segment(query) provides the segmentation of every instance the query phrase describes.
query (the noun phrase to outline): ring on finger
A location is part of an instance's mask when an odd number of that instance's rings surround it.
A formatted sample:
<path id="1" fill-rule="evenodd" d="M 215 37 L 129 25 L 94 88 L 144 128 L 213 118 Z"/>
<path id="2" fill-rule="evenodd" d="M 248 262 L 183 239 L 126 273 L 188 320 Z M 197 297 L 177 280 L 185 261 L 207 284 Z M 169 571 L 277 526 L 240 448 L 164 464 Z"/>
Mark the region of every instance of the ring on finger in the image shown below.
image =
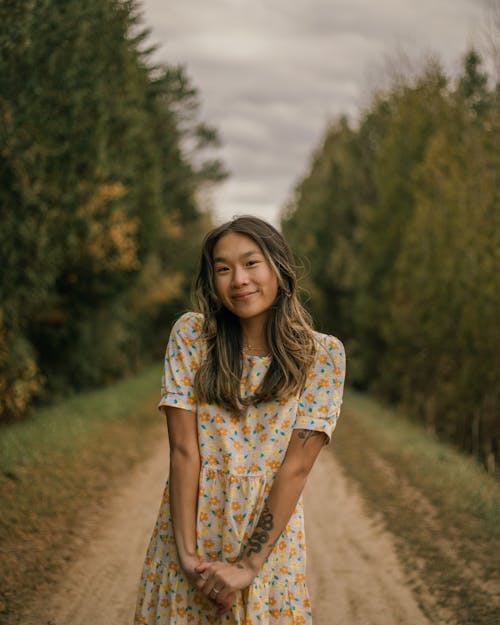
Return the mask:
<path id="1" fill-rule="evenodd" d="M 205 577 L 201 571 L 200 573 L 198 573 L 202 580 L 203 579 L 205 582 L 207 578 L 206 579 L 206 575 Z"/>

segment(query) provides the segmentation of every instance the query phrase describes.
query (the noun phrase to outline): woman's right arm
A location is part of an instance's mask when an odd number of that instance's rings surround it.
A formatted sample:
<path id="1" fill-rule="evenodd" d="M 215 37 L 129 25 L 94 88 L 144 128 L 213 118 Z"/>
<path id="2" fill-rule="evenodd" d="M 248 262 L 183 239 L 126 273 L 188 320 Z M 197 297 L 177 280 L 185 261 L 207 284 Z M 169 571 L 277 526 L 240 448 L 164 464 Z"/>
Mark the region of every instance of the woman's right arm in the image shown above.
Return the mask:
<path id="1" fill-rule="evenodd" d="M 166 415 L 169 438 L 170 454 L 170 475 L 169 479 L 170 493 L 170 503 L 173 527 L 177 551 L 181 566 L 192 583 L 199 579 L 199 575 L 193 570 L 200 561 L 196 553 L 196 530 L 197 504 L 200 468 L 201 464 L 198 444 L 196 415 L 193 411 L 167 406 L 163 408 Z"/>

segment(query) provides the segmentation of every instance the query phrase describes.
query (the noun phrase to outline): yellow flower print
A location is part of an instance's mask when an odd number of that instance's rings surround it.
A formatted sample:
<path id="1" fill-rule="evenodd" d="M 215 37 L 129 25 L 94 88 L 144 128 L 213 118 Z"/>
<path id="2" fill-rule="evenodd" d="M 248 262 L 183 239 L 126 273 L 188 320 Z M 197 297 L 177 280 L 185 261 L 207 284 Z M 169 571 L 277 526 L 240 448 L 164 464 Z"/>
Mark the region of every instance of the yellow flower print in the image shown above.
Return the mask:
<path id="1" fill-rule="evenodd" d="M 218 497 L 214 496 L 210 497 L 209 500 L 208 499 L 210 506 L 216 506 L 220 504 L 220 500 Z"/>
<path id="2" fill-rule="evenodd" d="M 155 574 L 154 572 L 150 572 L 147 577 L 148 581 L 153 582 L 155 579 Z"/>
<path id="3" fill-rule="evenodd" d="M 305 575 L 302 573 L 297 573 L 295 576 L 295 581 L 296 583 L 300 583 L 305 581 Z"/>
<path id="4" fill-rule="evenodd" d="M 215 517 L 220 519 L 224 517 L 224 513 L 223 509 L 219 508 L 213 511 L 213 514 Z"/>
<path id="5" fill-rule="evenodd" d="M 202 511 L 199 516 L 201 522 L 202 521 L 207 521 L 208 519 L 208 515 L 207 513 Z"/>
<path id="6" fill-rule="evenodd" d="M 160 606 L 164 608 L 168 608 L 169 606 L 169 601 L 165 597 L 161 600 L 160 605 Z"/>
<path id="7" fill-rule="evenodd" d="M 183 607 L 178 607 L 177 610 L 178 615 L 181 617 L 185 616 L 186 612 L 186 609 Z"/>
<path id="8" fill-rule="evenodd" d="M 169 569 L 173 571 L 177 571 L 178 570 L 178 566 L 176 562 L 172 561 L 169 564 Z"/>
<path id="9" fill-rule="evenodd" d="M 217 460 L 215 456 L 211 455 L 210 454 L 207 459 L 208 464 L 212 465 L 216 465 L 217 464 Z"/>
<path id="10" fill-rule="evenodd" d="M 240 509 L 241 507 L 241 505 L 239 501 L 236 500 L 231 503 L 231 509 L 236 511 Z"/>
<path id="11" fill-rule="evenodd" d="M 224 423 L 224 418 L 221 414 L 217 414 L 215 415 L 214 416 L 214 421 L 219 424 Z"/>
<path id="12" fill-rule="evenodd" d="M 251 433 L 252 429 L 250 426 L 243 426 L 242 429 L 242 433 L 246 436 L 247 436 Z"/>
<path id="13" fill-rule="evenodd" d="M 269 604 L 270 606 L 274 606 L 276 604 L 276 600 L 272 595 L 269 599 Z"/>
<path id="14" fill-rule="evenodd" d="M 266 460 L 266 464 L 270 469 L 275 470 L 279 469 L 280 465 L 281 467 L 281 463 L 280 461 L 272 460 Z"/>
<path id="15" fill-rule="evenodd" d="M 309 598 L 305 598 L 303 601 L 303 605 L 305 608 L 309 608 L 311 607 L 311 603 Z"/>
<path id="16" fill-rule="evenodd" d="M 306 401 L 311 403 L 314 402 L 315 398 L 315 396 L 313 394 L 309 393 L 305 395 L 305 397 Z"/>
<path id="17" fill-rule="evenodd" d="M 236 450 L 240 450 L 244 447 L 243 446 L 238 440 L 234 440 L 233 442 L 233 446 Z"/>
<path id="18" fill-rule="evenodd" d="M 253 610 L 258 611 L 260 610 L 260 607 L 261 605 L 259 601 L 254 601 L 253 604 Z"/>
<path id="19" fill-rule="evenodd" d="M 325 364 L 328 362 L 328 358 L 325 354 L 321 354 L 320 356 L 319 354 L 318 360 L 320 364 Z"/>
<path id="20" fill-rule="evenodd" d="M 160 529 L 163 531 L 167 530 L 168 526 L 168 523 L 164 522 L 160 524 Z"/>
<path id="21" fill-rule="evenodd" d="M 226 436 L 227 434 L 227 429 L 225 428 L 219 428 L 216 430 L 219 436 Z"/>
<path id="22" fill-rule="evenodd" d="M 263 442 L 267 440 L 268 436 L 266 433 L 264 433 L 260 435 L 259 438 L 260 441 Z"/>
<path id="23" fill-rule="evenodd" d="M 288 572 L 288 568 L 287 566 L 283 566 L 280 568 L 280 572 L 285 575 L 288 574 L 289 570 Z"/>
<path id="24" fill-rule="evenodd" d="M 234 549 L 233 545 L 229 543 L 226 543 L 223 548 L 223 551 L 226 553 L 231 553 Z"/>
<path id="25" fill-rule="evenodd" d="M 209 413 L 203 412 L 201 413 L 199 413 L 198 416 L 199 421 L 206 423 L 207 422 L 210 420 L 210 416 Z"/>

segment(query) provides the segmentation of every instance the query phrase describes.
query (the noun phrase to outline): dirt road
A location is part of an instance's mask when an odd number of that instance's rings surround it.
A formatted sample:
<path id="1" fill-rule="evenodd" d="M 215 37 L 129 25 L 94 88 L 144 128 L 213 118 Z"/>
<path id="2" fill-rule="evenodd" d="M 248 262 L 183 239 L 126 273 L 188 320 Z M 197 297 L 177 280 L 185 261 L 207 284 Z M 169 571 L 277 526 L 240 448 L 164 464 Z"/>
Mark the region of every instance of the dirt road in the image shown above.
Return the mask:
<path id="1" fill-rule="evenodd" d="M 368 515 L 355 484 L 345 476 L 330 449 L 324 449 L 309 479 L 305 495 L 309 580 L 315 625 L 424 625 L 430 623 L 422 614 L 410 590 L 396 555 L 391 535 L 385 532 L 380 521 Z M 68 566 L 64 577 L 56 591 L 32 604 L 22 620 L 23 625 L 131 625 L 139 576 L 149 537 L 155 521 L 166 477 L 168 460 L 164 430 L 160 429 L 158 437 L 158 445 L 148 460 L 133 471 L 115 491 L 105 511 L 97 511 L 85 522 L 81 535 L 80 553 Z"/>

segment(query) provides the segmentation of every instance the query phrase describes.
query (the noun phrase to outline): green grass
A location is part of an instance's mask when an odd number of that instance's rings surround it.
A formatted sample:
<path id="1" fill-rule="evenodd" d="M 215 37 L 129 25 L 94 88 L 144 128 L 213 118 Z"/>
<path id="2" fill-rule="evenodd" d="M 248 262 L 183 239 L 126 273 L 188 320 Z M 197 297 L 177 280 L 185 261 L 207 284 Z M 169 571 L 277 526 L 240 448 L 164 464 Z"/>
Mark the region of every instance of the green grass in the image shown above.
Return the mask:
<path id="1" fill-rule="evenodd" d="M 371 398 L 347 389 L 345 403 L 351 411 L 362 416 L 363 424 L 370 430 L 370 435 L 376 443 L 378 451 L 398 466 L 403 466 L 406 474 L 413 483 L 418 483 L 436 504 L 462 512 L 470 513 L 482 521 L 486 530 L 500 537 L 500 484 L 497 478 L 489 474 L 471 457 L 467 457 L 451 446 L 439 441 L 421 425 L 410 421 L 393 409 L 385 407 Z"/>
<path id="2" fill-rule="evenodd" d="M 384 520 L 385 526 L 391 533 L 401 562 L 422 609 L 432 624 L 452 623 L 456 625 L 497 625 L 500 611 L 500 484 L 471 458 L 440 442 L 422 426 L 406 419 L 404 415 L 370 398 L 347 388 L 344 399 L 342 416 L 333 440 L 332 451 L 343 467 L 348 477 L 358 485 L 368 510 Z"/>
<path id="3" fill-rule="evenodd" d="M 74 395 L 56 405 L 41 409 L 28 420 L 0 428 L 0 472 L 15 472 L 17 468 L 43 463 L 47 452 L 70 454 L 85 445 L 86 441 L 96 436 L 96 432 L 110 422 L 130 419 L 141 404 L 159 388 L 161 372 L 157 365 L 146 369 L 137 376 L 125 379 L 114 385 L 101 389 Z"/>
<path id="4" fill-rule="evenodd" d="M 0 429 L 0 558 L 0 622 L 4 625 L 17 625 L 22 606 L 29 602 L 32 593 L 49 586 L 63 574 L 67 560 L 72 558 L 80 523 L 92 511 L 106 507 L 108 497 L 114 486 L 127 476 L 133 466 L 146 458 L 152 446 L 165 426 L 164 419 L 157 409 L 161 371 L 156 364 L 140 374 L 103 389 L 75 395 L 57 404 L 39 411 L 30 420 Z"/>

